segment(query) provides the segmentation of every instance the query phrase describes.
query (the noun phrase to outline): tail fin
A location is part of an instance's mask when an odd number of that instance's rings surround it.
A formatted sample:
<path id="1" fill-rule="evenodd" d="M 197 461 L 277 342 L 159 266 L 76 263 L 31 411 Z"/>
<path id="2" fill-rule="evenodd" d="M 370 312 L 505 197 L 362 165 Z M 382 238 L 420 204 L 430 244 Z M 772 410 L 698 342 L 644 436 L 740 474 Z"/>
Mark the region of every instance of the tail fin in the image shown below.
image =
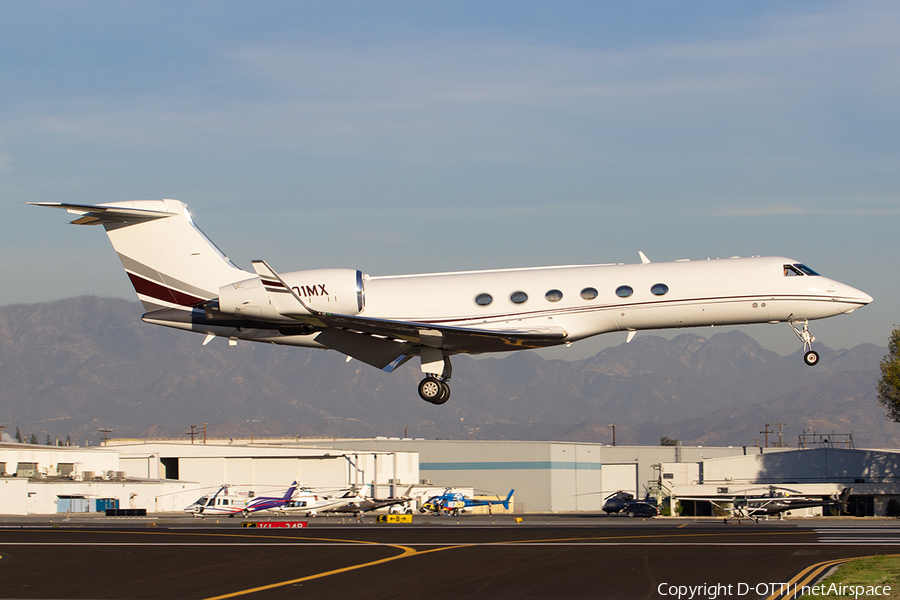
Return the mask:
<path id="1" fill-rule="evenodd" d="M 221 286 L 246 278 L 250 275 L 235 265 L 194 225 L 186 205 L 178 200 L 122 201 L 98 205 L 87 205 L 56 203 L 30 203 L 40 206 L 64 209 L 81 217 L 71 222 L 80 225 L 103 225 L 146 311 L 195 306 L 216 297 Z"/>
<path id="2" fill-rule="evenodd" d="M 288 489 L 282 499 L 283 501 L 287 501 L 291 500 L 291 499 L 298 487 L 297 481 L 294 481 Z"/>
<path id="3" fill-rule="evenodd" d="M 514 489 L 511 489 L 507 496 L 505 500 L 501 503 L 505 510 L 509 510 L 510 501 L 511 501 L 514 491 Z"/>
<path id="4" fill-rule="evenodd" d="M 848 500 L 851 493 L 852 493 L 853 489 L 852 487 L 844 488 L 838 498 L 838 502 L 839 502 L 842 508 L 846 506 Z"/>

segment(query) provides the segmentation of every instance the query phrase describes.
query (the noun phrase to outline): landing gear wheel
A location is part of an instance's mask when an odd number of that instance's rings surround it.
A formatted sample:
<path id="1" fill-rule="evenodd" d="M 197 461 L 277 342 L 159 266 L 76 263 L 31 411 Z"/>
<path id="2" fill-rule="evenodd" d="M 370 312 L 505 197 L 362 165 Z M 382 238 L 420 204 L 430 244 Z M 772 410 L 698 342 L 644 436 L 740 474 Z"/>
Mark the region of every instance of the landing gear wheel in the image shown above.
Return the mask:
<path id="1" fill-rule="evenodd" d="M 418 387 L 418 392 L 421 398 L 427 402 L 437 405 L 443 404 L 449 399 L 450 393 L 450 388 L 446 383 L 434 377 L 429 376 L 422 380 Z"/>
<path id="2" fill-rule="evenodd" d="M 816 351 L 810 350 L 804 354 L 804 361 L 806 365 L 811 366 L 815 366 L 819 361 L 819 355 Z"/>

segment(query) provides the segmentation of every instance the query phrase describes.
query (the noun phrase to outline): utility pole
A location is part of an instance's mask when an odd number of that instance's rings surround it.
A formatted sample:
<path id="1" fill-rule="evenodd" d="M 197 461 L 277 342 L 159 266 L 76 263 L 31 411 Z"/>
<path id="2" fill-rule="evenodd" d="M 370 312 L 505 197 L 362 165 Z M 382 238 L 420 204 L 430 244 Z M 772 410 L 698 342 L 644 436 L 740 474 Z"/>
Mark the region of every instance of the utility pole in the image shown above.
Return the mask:
<path id="1" fill-rule="evenodd" d="M 777 423 L 773 425 L 778 426 L 778 442 L 776 447 L 785 447 L 783 440 L 783 428 L 785 425 L 785 423 Z"/>
<path id="2" fill-rule="evenodd" d="M 198 427 L 195 425 L 190 425 L 190 431 L 185 433 L 185 435 L 190 435 L 191 439 L 191 443 L 193 446 L 194 442 L 194 439 L 197 432 Z"/>
<path id="3" fill-rule="evenodd" d="M 766 423 L 765 424 L 765 430 L 758 433 L 763 434 L 765 434 L 765 446 L 763 447 L 769 447 L 768 442 L 768 436 L 770 433 L 774 433 L 774 431 L 769 431 L 770 424 Z"/>
<path id="4" fill-rule="evenodd" d="M 203 424 L 203 444 L 206 445 L 207 441 L 207 424 L 205 421 Z"/>
<path id="5" fill-rule="evenodd" d="M 109 434 L 114 430 L 106 428 L 102 428 L 98 430 L 103 434 L 102 443 L 103 447 L 108 445 Z"/>
<path id="6" fill-rule="evenodd" d="M 2 442 L 3 434 L 3 430 L 7 428 L 9 428 L 9 426 L 4 425 L 0 425 L 0 442 Z"/>
<path id="7" fill-rule="evenodd" d="M 616 424 L 614 423 L 610 423 L 609 426 L 611 427 L 612 433 L 612 446 L 616 446 Z"/>

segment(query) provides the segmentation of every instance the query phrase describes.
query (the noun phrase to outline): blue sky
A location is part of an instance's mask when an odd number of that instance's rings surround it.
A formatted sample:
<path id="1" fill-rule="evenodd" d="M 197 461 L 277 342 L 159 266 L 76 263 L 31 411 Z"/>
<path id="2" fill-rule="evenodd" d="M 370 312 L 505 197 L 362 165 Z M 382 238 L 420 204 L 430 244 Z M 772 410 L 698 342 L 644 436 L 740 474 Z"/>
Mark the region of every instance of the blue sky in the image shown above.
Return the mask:
<path id="1" fill-rule="evenodd" d="M 67 226 L 64 214 L 21 205 L 30 201 L 103 202 L 173 197 L 188 202 L 197 223 L 242 267 L 261 257 L 281 271 L 336 266 L 380 274 L 539 265 L 637 261 L 640 249 L 653 260 L 784 254 L 873 295 L 875 303 L 857 313 L 813 324 L 813 333 L 828 347 L 849 347 L 865 341 L 885 345 L 900 298 L 900 127 L 900 9 L 892 2 L 264 2 L 0 2 L 0 197 L 7 211 L 0 225 L 3 286 L 0 305 L 50 300 L 88 293 L 134 298 L 126 278 L 100 229 Z M 787 354 L 800 346 L 786 324 L 745 329 L 768 347 Z M 585 349 L 622 342 L 616 335 Z"/>

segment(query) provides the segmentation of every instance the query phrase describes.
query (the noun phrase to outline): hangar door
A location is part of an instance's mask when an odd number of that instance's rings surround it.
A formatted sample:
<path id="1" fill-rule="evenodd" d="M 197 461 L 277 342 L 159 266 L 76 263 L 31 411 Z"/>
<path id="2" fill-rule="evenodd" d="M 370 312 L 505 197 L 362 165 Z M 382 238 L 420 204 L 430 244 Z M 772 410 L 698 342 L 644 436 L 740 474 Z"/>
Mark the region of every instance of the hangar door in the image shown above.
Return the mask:
<path id="1" fill-rule="evenodd" d="M 631 493 L 638 499 L 637 464 L 616 464 L 604 463 L 602 467 L 602 488 L 604 497 L 617 491 L 621 490 Z"/>

